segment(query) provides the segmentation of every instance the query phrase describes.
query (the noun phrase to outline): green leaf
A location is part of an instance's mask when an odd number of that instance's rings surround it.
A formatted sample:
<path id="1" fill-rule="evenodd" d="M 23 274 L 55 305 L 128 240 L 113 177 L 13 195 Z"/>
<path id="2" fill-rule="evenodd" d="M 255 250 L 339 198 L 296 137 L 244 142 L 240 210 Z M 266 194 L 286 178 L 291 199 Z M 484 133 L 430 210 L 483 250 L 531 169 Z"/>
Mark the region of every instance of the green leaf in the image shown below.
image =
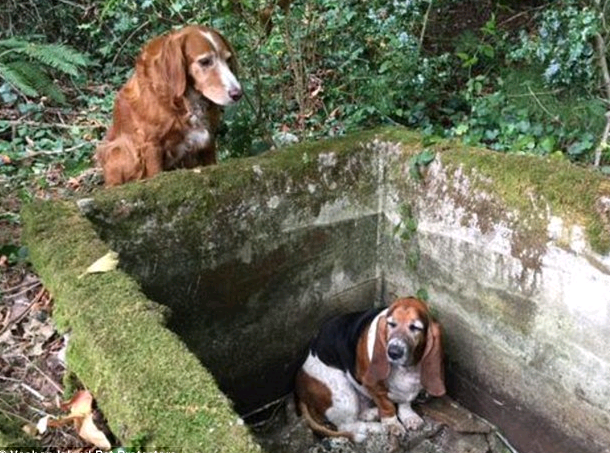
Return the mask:
<path id="1" fill-rule="evenodd" d="M 433 161 L 435 157 L 435 153 L 429 150 L 424 150 L 417 155 L 417 161 L 419 165 L 423 165 L 423 166 L 427 165 Z"/>
<path id="2" fill-rule="evenodd" d="M 3 64 L 0 61 L 0 77 L 25 96 L 34 97 L 38 96 L 38 92 L 36 90 L 31 84 L 27 77 L 16 68 L 8 65 Z"/>
<path id="3" fill-rule="evenodd" d="M 458 136 L 459 136 L 463 135 L 468 132 L 469 128 L 468 124 L 464 123 L 461 123 L 454 128 L 454 133 Z"/>
<path id="4" fill-rule="evenodd" d="M 484 55 L 489 58 L 494 58 L 495 54 L 495 52 L 494 48 L 490 45 L 482 45 L 480 50 L 483 54 Z"/>

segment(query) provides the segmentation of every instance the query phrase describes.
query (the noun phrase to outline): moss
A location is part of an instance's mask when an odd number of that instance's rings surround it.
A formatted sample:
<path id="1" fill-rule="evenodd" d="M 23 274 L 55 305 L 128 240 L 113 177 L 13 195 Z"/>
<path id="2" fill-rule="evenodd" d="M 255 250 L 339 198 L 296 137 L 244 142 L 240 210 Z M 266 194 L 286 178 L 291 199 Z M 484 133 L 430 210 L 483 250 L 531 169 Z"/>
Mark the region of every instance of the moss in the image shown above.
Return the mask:
<path id="1" fill-rule="evenodd" d="M 26 422 L 20 423 L 0 412 L 0 449 L 12 449 L 25 448 L 34 450 L 39 446 L 36 440 L 25 435 L 21 428 Z"/>
<path id="2" fill-rule="evenodd" d="M 520 210 L 522 216 L 540 224 L 531 226 L 545 238 L 546 224 L 542 224 L 547 202 L 553 213 L 561 216 L 566 223 L 580 224 L 585 226 L 591 246 L 596 252 L 604 254 L 610 251 L 610 232 L 605 229 L 599 216 L 595 209 L 595 202 L 599 197 L 610 193 L 606 177 L 591 170 L 576 166 L 562 159 L 525 155 L 505 154 L 457 146 L 449 150 L 442 150 L 442 161 L 454 170 L 462 166 L 469 174 L 475 173 L 482 177 L 474 178 L 473 182 L 483 189 L 499 195 L 509 208 Z"/>
<path id="3" fill-rule="evenodd" d="M 107 252 L 107 246 L 98 239 L 90 224 L 78 215 L 75 205 L 65 202 L 36 202 L 24 208 L 24 242 L 29 246 L 32 261 L 55 300 L 55 318 L 60 327 L 71 332 L 68 354 L 68 366 L 94 394 L 114 433 L 124 442 L 139 438 L 147 439 L 147 446 L 156 448 L 179 447 L 185 451 L 226 452 L 246 452 L 259 450 L 237 418 L 225 396 L 218 390 L 212 377 L 178 339 L 175 335 L 163 327 L 164 318 L 162 310 L 143 296 L 135 282 L 119 270 L 77 278 L 88 265 Z"/>

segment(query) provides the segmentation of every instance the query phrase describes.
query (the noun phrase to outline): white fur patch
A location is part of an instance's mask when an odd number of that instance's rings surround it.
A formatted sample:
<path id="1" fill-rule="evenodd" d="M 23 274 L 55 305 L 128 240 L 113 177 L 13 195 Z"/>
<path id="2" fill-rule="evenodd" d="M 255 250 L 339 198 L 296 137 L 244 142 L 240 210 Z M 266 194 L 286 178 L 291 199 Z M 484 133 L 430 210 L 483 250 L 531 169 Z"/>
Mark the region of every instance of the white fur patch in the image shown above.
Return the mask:
<path id="1" fill-rule="evenodd" d="M 218 52 L 218 48 L 219 48 L 218 44 L 217 44 L 215 35 L 211 33 L 208 31 L 201 31 L 202 35 L 209 41 L 216 52 Z"/>
<path id="2" fill-rule="evenodd" d="M 221 59 L 219 62 L 219 67 L 221 82 L 228 93 L 231 90 L 236 89 L 241 90 L 241 87 L 235 76 L 229 67 L 225 60 Z"/>
<path id="3" fill-rule="evenodd" d="M 422 388 L 421 381 L 421 370 L 419 365 L 412 367 L 392 366 L 390 374 L 387 381 L 388 391 L 388 397 L 393 401 L 397 403 L 409 403 L 415 399 Z"/>
<path id="4" fill-rule="evenodd" d="M 372 360 L 375 340 L 377 332 L 377 328 L 380 317 L 387 315 L 388 310 L 387 308 L 383 310 L 374 318 L 369 327 L 367 338 L 367 348 L 368 356 L 369 360 Z"/>
<path id="5" fill-rule="evenodd" d="M 356 442 L 363 442 L 369 434 L 383 432 L 383 426 L 378 422 L 363 421 L 358 419 L 360 411 L 360 396 L 349 380 L 349 373 L 329 366 L 325 364 L 317 357 L 310 353 L 307 358 L 302 368 L 307 374 L 323 383 L 326 387 L 330 389 L 332 395 L 331 402 L 331 406 L 326 410 L 325 417 L 336 426 L 339 431 L 346 431 L 352 433 Z"/>

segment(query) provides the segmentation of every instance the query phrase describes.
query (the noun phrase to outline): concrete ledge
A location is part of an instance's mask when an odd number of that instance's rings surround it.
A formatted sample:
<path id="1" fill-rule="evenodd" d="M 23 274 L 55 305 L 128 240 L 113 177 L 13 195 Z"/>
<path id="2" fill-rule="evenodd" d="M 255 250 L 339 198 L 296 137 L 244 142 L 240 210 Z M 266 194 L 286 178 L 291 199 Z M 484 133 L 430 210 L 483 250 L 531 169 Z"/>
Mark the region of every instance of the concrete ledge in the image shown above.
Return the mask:
<path id="1" fill-rule="evenodd" d="M 108 251 L 108 247 L 99 239 L 90 223 L 81 216 L 73 202 L 36 202 L 23 209 L 24 241 L 29 247 L 32 261 L 55 300 L 54 318 L 62 329 L 70 332 L 68 364 L 95 396 L 113 431 L 125 444 L 161 449 L 174 447 L 186 452 L 254 452 L 260 450 L 234 412 L 229 401 L 217 388 L 213 378 L 175 335 L 165 328 L 163 309 L 144 297 L 135 281 L 119 270 L 77 278 L 92 263 Z"/>

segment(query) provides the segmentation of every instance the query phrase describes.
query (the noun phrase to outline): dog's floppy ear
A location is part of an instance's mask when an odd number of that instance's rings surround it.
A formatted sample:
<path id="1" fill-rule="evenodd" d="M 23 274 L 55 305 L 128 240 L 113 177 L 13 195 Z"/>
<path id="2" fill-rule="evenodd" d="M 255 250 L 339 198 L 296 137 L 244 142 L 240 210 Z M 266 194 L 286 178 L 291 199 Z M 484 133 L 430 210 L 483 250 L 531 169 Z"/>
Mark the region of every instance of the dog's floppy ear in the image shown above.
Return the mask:
<path id="1" fill-rule="evenodd" d="M 388 378 L 390 371 L 390 365 L 387 356 L 387 327 L 386 316 L 381 316 L 378 321 L 372 357 L 368 368 L 363 378 L 363 383 L 370 386 L 373 386 L 382 381 Z"/>
<path id="2" fill-rule="evenodd" d="M 442 333 L 440 325 L 435 322 L 431 322 L 428 328 L 425 348 L 421 363 L 421 381 L 423 386 L 430 395 L 437 396 L 443 396 L 446 392 L 444 378 L 443 349 L 442 348 Z"/>
<path id="3" fill-rule="evenodd" d="M 156 80 L 152 83 L 162 91 L 168 88 L 172 91 L 168 94 L 172 102 L 183 96 L 186 90 L 187 78 L 185 57 L 183 51 L 183 35 L 170 35 L 163 37 L 161 44 L 160 52 L 154 62 L 153 78 Z"/>

